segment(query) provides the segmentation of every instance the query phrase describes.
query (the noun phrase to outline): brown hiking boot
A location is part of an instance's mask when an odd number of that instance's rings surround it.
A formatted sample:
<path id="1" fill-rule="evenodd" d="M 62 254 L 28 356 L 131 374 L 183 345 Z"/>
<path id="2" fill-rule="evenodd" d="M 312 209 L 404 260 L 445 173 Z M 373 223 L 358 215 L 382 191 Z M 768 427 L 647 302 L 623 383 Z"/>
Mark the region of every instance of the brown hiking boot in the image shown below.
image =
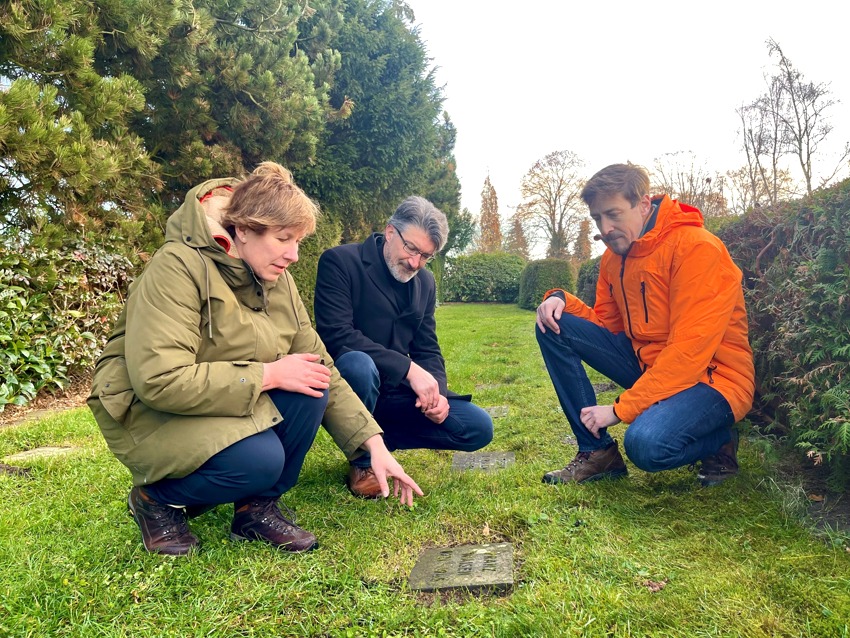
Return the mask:
<path id="1" fill-rule="evenodd" d="M 579 452 L 573 460 L 563 469 L 546 473 L 543 478 L 543 482 L 553 484 L 560 484 L 572 482 L 579 483 L 591 482 L 605 478 L 617 479 L 625 477 L 628 473 L 625 463 L 618 449 L 616 440 L 609 448 L 587 452 Z"/>
<path id="2" fill-rule="evenodd" d="M 257 540 L 264 541 L 282 550 L 292 552 L 301 552 L 310 551 L 318 547 L 317 539 L 313 534 L 297 526 L 294 521 L 287 518 L 282 514 L 278 506 L 277 499 L 257 498 L 246 502 L 238 503 L 235 507 L 234 517 L 231 526 L 231 539 L 235 541 L 248 540 Z"/>
<path id="3" fill-rule="evenodd" d="M 199 544 L 197 537 L 192 534 L 188 527 L 184 510 L 180 508 L 176 508 L 156 502 L 139 487 L 132 487 L 128 497 L 128 506 L 131 514 L 140 528 L 144 546 L 147 551 L 169 555 L 186 555 Z"/>
<path id="4" fill-rule="evenodd" d="M 731 440 L 722 446 L 717 453 L 702 459 L 700 469 L 698 473 L 698 478 L 702 486 L 707 487 L 716 486 L 739 473 L 739 465 L 737 459 L 737 452 L 739 445 L 739 434 L 734 427 L 731 431 Z"/>
<path id="5" fill-rule="evenodd" d="M 346 479 L 346 483 L 350 491 L 353 495 L 361 498 L 372 499 L 378 498 L 382 496 L 382 492 L 378 481 L 371 467 L 362 468 L 352 465 Z"/>

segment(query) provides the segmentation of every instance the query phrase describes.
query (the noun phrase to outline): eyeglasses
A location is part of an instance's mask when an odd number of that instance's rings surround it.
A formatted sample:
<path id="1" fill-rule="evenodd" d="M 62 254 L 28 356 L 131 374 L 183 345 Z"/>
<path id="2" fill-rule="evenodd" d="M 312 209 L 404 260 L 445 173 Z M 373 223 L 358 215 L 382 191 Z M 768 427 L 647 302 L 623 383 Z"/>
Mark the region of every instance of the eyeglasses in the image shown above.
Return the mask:
<path id="1" fill-rule="evenodd" d="M 433 260 L 435 256 L 435 253 L 430 253 L 424 252 L 419 249 L 413 244 L 405 240 L 401 232 L 394 224 L 393 227 L 402 241 L 404 250 L 409 256 L 418 256 L 427 263 Z"/>

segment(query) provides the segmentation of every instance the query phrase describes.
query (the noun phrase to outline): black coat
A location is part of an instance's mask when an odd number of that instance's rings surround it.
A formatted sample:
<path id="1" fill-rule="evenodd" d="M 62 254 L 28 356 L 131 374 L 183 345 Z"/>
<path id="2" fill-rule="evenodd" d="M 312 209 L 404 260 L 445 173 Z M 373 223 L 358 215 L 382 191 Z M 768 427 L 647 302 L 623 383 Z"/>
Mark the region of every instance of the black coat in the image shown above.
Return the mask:
<path id="1" fill-rule="evenodd" d="M 385 265 L 377 240 L 382 235 L 375 233 L 360 244 L 346 244 L 325 251 L 319 260 L 314 305 L 316 329 L 332 357 L 336 358 L 350 351 L 361 351 L 371 356 L 380 374 L 382 384 L 389 386 L 408 385 L 406 377 L 412 360 L 433 375 L 439 384 L 441 394 L 447 396 L 445 364 L 437 341 L 435 319 L 436 288 L 433 273 L 423 268 L 406 285 L 410 287 L 410 305 L 400 308 L 393 289 L 393 280 Z"/>

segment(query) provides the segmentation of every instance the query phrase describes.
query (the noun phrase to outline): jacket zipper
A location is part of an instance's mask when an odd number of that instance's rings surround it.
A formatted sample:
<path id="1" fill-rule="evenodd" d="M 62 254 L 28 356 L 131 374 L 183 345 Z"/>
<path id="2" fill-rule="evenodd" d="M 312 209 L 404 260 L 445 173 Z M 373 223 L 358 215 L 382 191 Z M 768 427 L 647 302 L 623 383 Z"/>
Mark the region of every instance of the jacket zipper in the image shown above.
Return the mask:
<path id="1" fill-rule="evenodd" d="M 631 322 L 630 311 L 624 283 L 624 273 L 626 262 L 626 255 L 623 254 L 620 272 L 620 281 L 627 318 L 628 329 L 630 338 L 634 338 L 634 335 Z"/>
<path id="2" fill-rule="evenodd" d="M 643 305 L 645 319 L 645 323 L 648 324 L 649 320 L 648 313 L 648 309 L 646 299 L 646 285 L 644 281 L 641 281 L 641 287 L 640 287 Z"/>
<path id="3" fill-rule="evenodd" d="M 711 365 L 707 367 L 707 373 L 709 380 L 709 385 L 713 385 L 714 381 L 713 378 L 713 371 L 718 367 L 715 365 Z"/>

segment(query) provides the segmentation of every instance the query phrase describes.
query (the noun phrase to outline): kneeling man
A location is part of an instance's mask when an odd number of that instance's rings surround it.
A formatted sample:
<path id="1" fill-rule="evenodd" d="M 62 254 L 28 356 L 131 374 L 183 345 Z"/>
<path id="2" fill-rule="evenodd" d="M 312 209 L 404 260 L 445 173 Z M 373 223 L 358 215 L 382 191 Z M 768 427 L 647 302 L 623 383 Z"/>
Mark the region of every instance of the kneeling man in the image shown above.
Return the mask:
<path id="1" fill-rule="evenodd" d="M 587 182 L 581 194 L 607 248 L 601 260 L 593 309 L 563 290 L 549 291 L 537 311 L 537 338 L 558 398 L 578 443 L 579 453 L 565 468 L 547 473 L 542 480 L 549 483 L 581 482 L 626 476 L 626 465 L 607 428 L 622 421 L 630 424 L 623 441 L 627 455 L 639 469 L 653 472 L 701 462 L 698 478 L 704 486 L 715 485 L 738 473 L 736 421 L 744 417 L 753 402 L 754 368 L 741 281 L 743 276 L 721 241 L 704 228 L 700 210 L 664 196 L 650 197 L 647 171 L 633 165 L 618 164 L 602 169 Z M 582 361 L 625 388 L 613 405 L 598 406 Z"/>
<path id="2" fill-rule="evenodd" d="M 325 251 L 319 260 L 314 307 L 317 330 L 337 368 L 384 430 L 384 440 L 389 450 L 421 448 L 474 451 L 488 444 L 493 436 L 492 419 L 484 410 L 470 402 L 471 396 L 459 396 L 447 390 L 445 365 L 437 339 L 435 319 L 436 289 L 433 274 L 424 267 L 447 242 L 448 226 L 445 215 L 426 199 L 414 196 L 404 200 L 391 217 L 383 233 L 374 233 L 361 244 L 346 244 Z M 381 492 L 367 453 L 352 461 L 347 481 L 350 491 L 357 496 L 375 499 Z"/>

